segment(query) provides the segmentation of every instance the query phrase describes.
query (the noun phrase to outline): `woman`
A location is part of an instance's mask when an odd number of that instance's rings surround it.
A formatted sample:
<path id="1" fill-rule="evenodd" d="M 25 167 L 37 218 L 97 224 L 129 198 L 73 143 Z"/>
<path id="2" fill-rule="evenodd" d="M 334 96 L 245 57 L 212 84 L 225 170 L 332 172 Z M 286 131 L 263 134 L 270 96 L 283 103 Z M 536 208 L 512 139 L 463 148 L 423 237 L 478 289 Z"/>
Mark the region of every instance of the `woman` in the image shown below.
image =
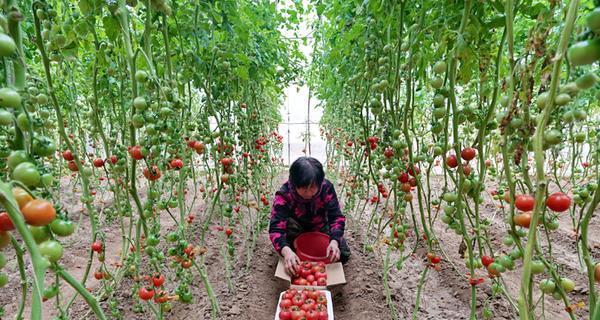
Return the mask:
<path id="1" fill-rule="evenodd" d="M 327 258 L 332 262 L 340 261 L 345 264 L 351 254 L 349 248 L 344 238 L 345 218 L 340 209 L 336 193 L 333 184 L 324 178 L 325 174 L 321 162 L 311 157 L 300 157 L 292 164 L 289 171 L 289 178 L 276 193 L 273 203 L 269 231 L 269 235 L 275 249 L 284 259 L 285 267 L 289 274 L 295 275 L 301 261 L 295 253 L 293 247 L 293 241 L 302 232 L 318 231 L 329 235 L 330 243 L 327 249 Z"/>

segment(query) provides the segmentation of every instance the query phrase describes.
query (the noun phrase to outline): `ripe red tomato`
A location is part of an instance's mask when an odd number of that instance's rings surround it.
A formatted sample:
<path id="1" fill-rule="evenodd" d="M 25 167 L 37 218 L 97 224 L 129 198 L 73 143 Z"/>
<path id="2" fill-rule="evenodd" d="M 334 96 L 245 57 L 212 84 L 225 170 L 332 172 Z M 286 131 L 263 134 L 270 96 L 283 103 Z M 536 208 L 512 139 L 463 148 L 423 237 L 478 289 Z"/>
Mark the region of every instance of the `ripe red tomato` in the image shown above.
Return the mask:
<path id="1" fill-rule="evenodd" d="M 415 177 L 420 174 L 420 168 L 415 165 L 411 165 L 407 170 L 407 171 L 411 176 Z"/>
<path id="2" fill-rule="evenodd" d="M 466 175 L 464 176 L 469 176 L 471 172 L 471 168 L 468 164 L 464 164 L 466 165 L 463 165 L 463 173 Z"/>
<path id="3" fill-rule="evenodd" d="M 144 300 L 145 301 L 152 299 L 152 298 L 154 295 L 154 289 L 152 288 L 141 287 L 138 292 L 140 299 Z"/>
<path id="4" fill-rule="evenodd" d="M 152 282 L 155 287 L 159 287 L 163 285 L 165 281 L 165 279 L 164 275 L 161 274 L 157 274 L 153 276 L 152 281 Z"/>
<path id="5" fill-rule="evenodd" d="M 102 242 L 98 241 L 95 241 L 97 242 L 92 243 L 91 248 L 94 252 L 101 253 L 103 250 L 103 246 Z"/>
<path id="6" fill-rule="evenodd" d="M 452 168 L 456 168 L 458 165 L 458 161 L 456 155 L 453 155 L 453 154 L 446 157 L 446 161 L 445 162 L 448 167 Z"/>
<path id="7" fill-rule="evenodd" d="M 384 151 L 384 156 L 387 158 L 392 158 L 394 155 L 394 151 L 391 147 L 387 147 Z"/>
<path id="8" fill-rule="evenodd" d="M 73 161 L 74 159 L 74 157 L 71 151 L 72 150 L 64 150 L 62 154 L 63 159 L 67 161 Z"/>
<path id="9" fill-rule="evenodd" d="M 147 167 L 143 169 L 143 174 L 148 180 L 153 181 L 154 181 L 160 178 L 161 177 L 161 173 L 159 169 L 156 165 L 154 165 L 150 168 L 152 169 L 147 168 Z"/>
<path id="10" fill-rule="evenodd" d="M 183 161 L 180 159 L 172 159 L 170 163 L 171 167 L 175 169 L 181 169 L 183 166 Z"/>
<path id="11" fill-rule="evenodd" d="M 196 141 L 195 145 L 194 143 L 194 148 L 197 154 L 203 154 L 205 149 L 205 147 L 203 143 L 199 141 Z"/>
<path id="12" fill-rule="evenodd" d="M 326 277 L 321 277 L 323 278 L 318 278 L 317 281 L 317 285 L 320 286 L 327 286 L 327 281 Z"/>
<path id="13" fill-rule="evenodd" d="M 285 298 L 283 299 L 282 299 L 279 305 L 282 309 L 286 309 L 292 306 L 292 300 Z"/>
<path id="14" fill-rule="evenodd" d="M 408 173 L 404 172 L 402 172 L 398 177 L 399 182 L 403 183 L 407 183 L 409 181 L 409 177 Z"/>
<path id="15" fill-rule="evenodd" d="M 489 256 L 485 255 L 481 257 L 481 261 L 484 266 L 486 267 L 495 261 L 494 260 L 491 256 Z"/>
<path id="16" fill-rule="evenodd" d="M 548 197 L 546 201 L 546 206 L 551 210 L 557 212 L 563 212 L 569 210 L 569 208 L 571 204 L 571 198 L 567 195 L 561 192 L 555 192 Z"/>
<path id="17" fill-rule="evenodd" d="M 461 158 L 467 161 L 469 161 L 475 158 L 476 154 L 476 149 L 469 147 L 468 148 L 464 148 L 461 152 Z"/>
<path id="18" fill-rule="evenodd" d="M 100 158 L 97 158 L 93 160 L 93 165 L 98 168 L 104 166 L 104 160 Z"/>
<path id="19" fill-rule="evenodd" d="M 96 280 L 100 280 L 104 278 L 104 273 L 101 271 L 95 271 L 94 273 L 94 277 Z"/>
<path id="20" fill-rule="evenodd" d="M 321 311 L 319 312 L 318 313 L 319 317 L 318 320 L 328 320 L 328 312 L 326 311 Z"/>
<path id="21" fill-rule="evenodd" d="M 530 195 L 526 194 L 524 194 L 516 196 L 515 203 L 515 207 L 521 211 L 532 211 L 534 207 L 535 201 L 534 197 Z"/>
<path id="22" fill-rule="evenodd" d="M 296 294 L 292 299 L 293 306 L 294 305 L 300 307 L 304 304 L 304 300 L 301 294 Z"/>
<path id="23" fill-rule="evenodd" d="M 56 217 L 56 212 L 51 202 L 43 199 L 35 199 L 28 202 L 21 210 L 26 222 L 30 225 L 35 226 L 45 226 L 52 222 Z"/>
<path id="24" fill-rule="evenodd" d="M 15 229 L 14 225 L 12 221 L 9 217 L 7 212 L 0 212 L 0 231 L 10 231 L 14 229 Z"/>
<path id="25" fill-rule="evenodd" d="M 308 310 L 306 314 L 306 319 L 309 320 L 319 320 L 319 315 L 317 311 L 315 310 Z"/>
<path id="26" fill-rule="evenodd" d="M 117 163 L 118 161 L 118 157 L 115 155 L 111 155 L 110 158 L 110 160 L 113 165 Z"/>
<path id="27" fill-rule="evenodd" d="M 280 320 L 291 320 L 292 318 L 292 312 L 288 310 L 280 310 L 279 317 Z"/>
<path id="28" fill-rule="evenodd" d="M 309 298 L 305 300 L 303 305 L 301 306 L 302 310 L 306 311 L 313 310 L 316 308 L 316 304 L 315 300 Z"/>
<path id="29" fill-rule="evenodd" d="M 317 280 L 322 278 L 327 279 L 327 275 L 326 272 L 316 272 L 314 275 Z"/>
<path id="30" fill-rule="evenodd" d="M 225 231 L 225 233 L 227 236 L 231 236 L 233 232 L 233 230 L 229 228 L 228 227 Z"/>
<path id="31" fill-rule="evenodd" d="M 142 160 L 144 157 L 141 151 L 141 147 L 139 146 L 132 146 L 128 151 L 131 157 L 136 160 Z"/>
<path id="32" fill-rule="evenodd" d="M 68 167 L 71 171 L 76 172 L 79 170 L 79 169 L 75 161 L 69 161 L 68 163 Z"/>
<path id="33" fill-rule="evenodd" d="M 304 320 L 304 319 L 306 315 L 305 311 L 301 310 L 297 310 L 299 311 L 292 311 L 292 320 Z"/>
<path id="34" fill-rule="evenodd" d="M 324 293 L 320 293 L 319 297 L 316 300 L 317 304 L 325 306 L 326 304 L 327 306 L 327 299 Z"/>

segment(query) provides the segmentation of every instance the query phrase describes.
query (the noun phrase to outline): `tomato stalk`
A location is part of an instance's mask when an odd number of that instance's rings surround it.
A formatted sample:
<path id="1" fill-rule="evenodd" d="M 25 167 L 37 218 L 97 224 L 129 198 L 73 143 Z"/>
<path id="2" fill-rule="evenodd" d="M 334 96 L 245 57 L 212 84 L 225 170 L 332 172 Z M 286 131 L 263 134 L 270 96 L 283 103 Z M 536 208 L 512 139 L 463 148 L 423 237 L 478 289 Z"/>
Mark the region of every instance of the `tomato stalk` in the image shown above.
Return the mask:
<path id="1" fill-rule="evenodd" d="M 418 319 L 418 313 L 420 305 L 420 300 L 422 291 L 429 268 L 429 266 L 426 266 L 422 272 L 418 282 L 416 299 L 414 309 L 413 307 L 412 319 L 414 320 Z"/>
<path id="2" fill-rule="evenodd" d="M 32 4 L 32 10 L 34 18 L 34 22 L 36 37 L 36 45 L 41 55 L 46 79 L 46 83 L 51 101 L 59 124 L 63 124 L 64 121 L 58 100 L 55 93 L 50 67 L 50 63 L 43 41 L 41 33 L 41 27 L 39 18 L 35 15 L 36 7 L 44 5 L 37 1 Z M 92 206 L 90 193 L 88 176 L 85 174 L 78 154 L 74 151 L 73 155 L 74 161 L 80 173 L 81 181 L 82 185 L 84 202 L 89 214 L 90 218 L 92 238 L 92 242 L 94 242 L 96 238 L 97 228 L 97 220 L 95 208 Z M 59 133 L 61 138 L 67 146 L 68 150 L 76 150 L 70 140 L 66 133 L 63 125 L 58 125 Z M 86 281 L 91 267 L 93 252 L 90 248 L 90 255 L 82 281 L 84 285 Z"/>
<path id="3" fill-rule="evenodd" d="M 385 259 L 383 265 L 383 280 L 384 290 L 386 298 L 386 301 L 390 309 L 392 318 L 394 320 L 398 320 L 398 314 L 394 303 L 391 296 L 391 291 L 389 285 L 389 272 L 393 266 L 390 262 L 390 256 L 392 248 L 391 246 L 387 246 Z"/>
<path id="4" fill-rule="evenodd" d="M 534 318 L 532 307 L 527 303 L 528 299 L 528 289 L 531 285 L 531 263 L 536 243 L 537 226 L 539 221 L 544 200 L 546 194 L 547 182 L 544 169 L 544 156 L 543 141 L 545 128 L 549 120 L 550 115 L 555 105 L 555 100 L 560 79 L 561 67 L 573 29 L 577 15 L 577 11 L 579 4 L 579 0 L 571 0 L 568 9 L 564 28 L 561 33 L 559 45 L 556 52 L 549 91 L 549 96 L 548 103 L 543 107 L 542 112 L 537 122 L 537 128 L 534 140 L 534 155 L 536 167 L 536 178 L 537 188 L 535 196 L 535 203 L 534 210 L 532 215 L 526 248 L 524 254 L 522 279 L 520 288 L 519 303 L 519 315 L 521 320 L 528 320 Z"/>
<path id="5" fill-rule="evenodd" d="M 579 239 L 579 244 L 583 257 L 588 276 L 588 303 L 590 307 L 590 319 L 595 319 L 594 315 L 598 316 L 592 306 L 596 305 L 597 294 L 595 288 L 595 265 L 589 252 L 588 231 L 589 223 L 597 206 L 600 202 L 600 191 L 596 189 L 594 197 L 588 206 L 587 210 L 581 222 L 581 236 Z"/>
<path id="6" fill-rule="evenodd" d="M 106 319 L 104 313 L 100 307 L 97 300 L 75 279 L 68 273 L 61 268 L 62 267 L 56 266 L 55 272 L 64 280 L 75 289 L 77 293 L 83 297 L 83 298 L 91 308 L 97 318 L 102 320 Z"/>
<path id="7" fill-rule="evenodd" d="M 16 46 L 16 50 L 18 57 L 17 59 L 11 61 L 11 63 L 6 63 L 5 74 L 7 84 L 14 86 L 17 90 L 22 91 L 25 89 L 26 79 L 26 66 L 24 60 L 22 38 L 21 24 L 19 19 L 8 18 L 8 30 L 6 30 L 14 41 Z M 13 147 L 17 150 L 23 150 L 25 147 L 23 133 L 19 126 L 15 126 L 15 137 L 13 141 Z M 7 0 L 4 6 L 4 11 L 18 15 L 22 15 L 18 8 L 18 0 Z"/>
<path id="8" fill-rule="evenodd" d="M 455 46 L 452 59 L 450 61 L 448 74 L 449 88 L 449 104 L 452 109 L 452 133 L 455 141 L 453 141 L 455 153 L 458 156 L 461 152 L 458 127 L 459 127 L 458 118 L 457 101 L 455 91 L 456 72 L 457 66 L 458 53 L 459 47 Z M 456 202 L 456 215 L 460 223 L 461 232 L 468 251 L 470 276 L 475 278 L 474 265 L 473 261 L 474 257 L 471 239 L 465 225 L 465 219 L 462 206 L 462 196 L 458 196 Z M 457 32 L 458 41 L 462 39 L 470 16 L 471 6 L 471 0 L 466 0 L 464 4 L 463 14 L 459 28 Z M 476 287 L 471 285 L 471 294 L 470 319 L 476 319 Z M 457 190 L 462 191 L 465 178 L 462 165 L 458 165 L 458 179 Z"/>
<path id="9" fill-rule="evenodd" d="M 15 251 L 15 255 L 16 257 L 19 270 L 19 274 L 21 279 L 21 297 L 18 309 L 15 316 L 15 319 L 21 319 L 25 307 L 25 303 L 27 296 L 28 286 L 27 275 L 25 269 L 25 265 L 23 257 L 24 251 L 21 246 L 14 237 L 15 236 L 10 235 L 11 243 Z"/>
<path id="10" fill-rule="evenodd" d="M 192 262 L 195 268 L 196 268 L 200 275 L 206 290 L 211 306 L 211 319 L 216 320 L 220 310 L 217 298 L 213 290 L 209 280 L 206 272 L 204 258 L 205 260 L 205 255 L 201 255 L 200 261 L 199 265 L 194 259 Z"/>

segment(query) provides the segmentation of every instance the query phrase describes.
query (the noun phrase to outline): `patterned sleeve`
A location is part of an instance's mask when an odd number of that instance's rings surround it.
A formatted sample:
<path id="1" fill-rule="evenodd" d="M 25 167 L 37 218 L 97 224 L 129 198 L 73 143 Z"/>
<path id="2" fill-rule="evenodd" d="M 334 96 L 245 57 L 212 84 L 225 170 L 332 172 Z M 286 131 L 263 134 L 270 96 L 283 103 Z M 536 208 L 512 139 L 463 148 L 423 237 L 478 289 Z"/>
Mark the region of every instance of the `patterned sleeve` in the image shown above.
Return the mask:
<path id="1" fill-rule="evenodd" d="M 288 202 L 284 196 L 278 192 L 277 192 L 274 199 L 272 208 L 270 221 L 269 228 L 269 237 L 276 251 L 281 255 L 281 250 L 286 246 L 290 246 L 287 240 L 287 221 L 290 214 L 290 210 Z"/>
<path id="2" fill-rule="evenodd" d="M 325 207 L 327 211 L 327 218 L 330 225 L 330 239 L 337 241 L 339 246 L 341 244 L 341 240 L 343 237 L 345 229 L 345 217 L 341 211 L 338 200 L 336 192 L 334 188 L 333 184 L 329 183 L 329 187 L 325 196 Z"/>

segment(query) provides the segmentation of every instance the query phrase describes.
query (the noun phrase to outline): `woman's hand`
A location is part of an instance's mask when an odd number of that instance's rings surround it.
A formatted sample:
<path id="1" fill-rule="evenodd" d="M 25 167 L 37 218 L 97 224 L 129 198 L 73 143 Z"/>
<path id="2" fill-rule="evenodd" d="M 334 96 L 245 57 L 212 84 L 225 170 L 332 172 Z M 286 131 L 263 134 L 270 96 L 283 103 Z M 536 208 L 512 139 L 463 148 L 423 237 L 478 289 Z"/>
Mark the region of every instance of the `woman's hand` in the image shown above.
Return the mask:
<path id="1" fill-rule="evenodd" d="M 340 251 L 339 246 L 337 240 L 331 240 L 331 241 L 327 249 L 327 256 L 330 260 L 331 263 L 336 262 L 340 260 Z"/>
<path id="2" fill-rule="evenodd" d="M 281 253 L 284 259 L 284 265 L 286 270 L 290 275 L 295 276 L 297 275 L 297 270 L 300 264 L 300 260 L 293 250 L 290 247 L 286 246 L 281 251 Z"/>

